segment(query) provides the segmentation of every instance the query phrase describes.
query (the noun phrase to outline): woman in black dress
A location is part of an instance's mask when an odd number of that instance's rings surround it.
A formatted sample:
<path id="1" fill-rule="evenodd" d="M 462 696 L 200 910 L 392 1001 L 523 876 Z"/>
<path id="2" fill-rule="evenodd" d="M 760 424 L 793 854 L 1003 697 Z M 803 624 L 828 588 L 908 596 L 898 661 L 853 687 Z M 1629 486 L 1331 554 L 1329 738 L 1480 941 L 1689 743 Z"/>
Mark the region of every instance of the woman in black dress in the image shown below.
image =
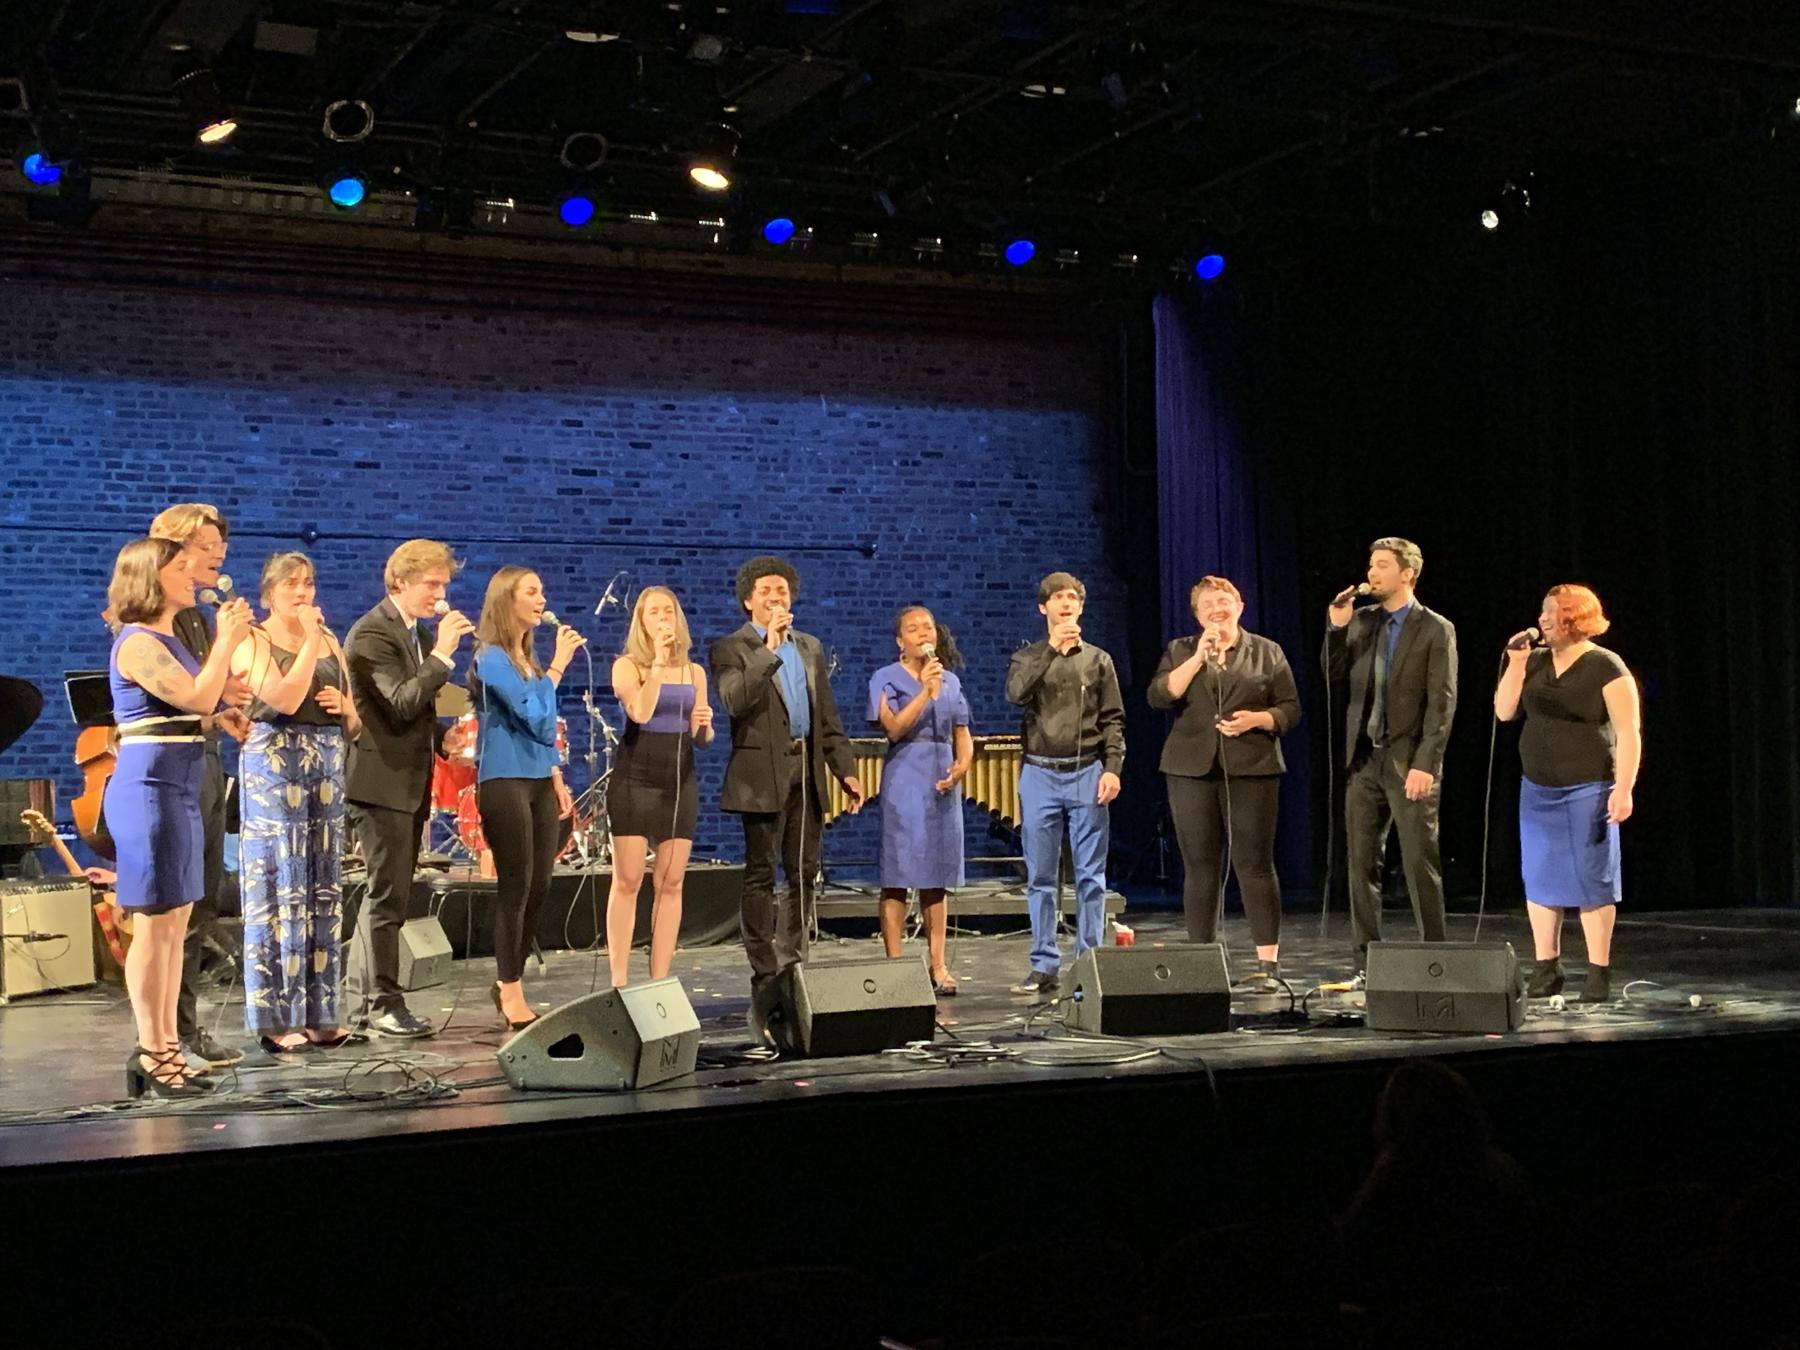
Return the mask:
<path id="1" fill-rule="evenodd" d="M 1246 983 L 1254 992 L 1278 989 L 1281 903 L 1274 848 L 1280 776 L 1286 771 L 1279 738 L 1301 720 L 1296 685 L 1283 651 L 1273 640 L 1243 630 L 1239 624 L 1244 607 L 1239 589 L 1227 578 L 1206 576 L 1191 589 L 1190 602 L 1201 632 L 1170 643 L 1147 692 L 1150 706 L 1176 714 L 1160 760 L 1185 873 L 1183 900 L 1190 942 L 1214 942 L 1223 901 L 1222 849 L 1228 828 L 1230 855 L 1258 956 L 1258 974 Z"/>
<path id="2" fill-rule="evenodd" d="M 667 977 L 680 927 L 683 883 L 698 812 L 693 747 L 710 743 L 713 733 L 705 667 L 690 661 L 691 637 L 686 618 L 672 590 L 654 585 L 639 593 L 629 628 L 625 652 L 613 663 L 613 686 L 626 715 L 626 727 L 607 788 L 607 810 L 613 845 L 613 877 L 607 912 L 607 945 L 613 987 L 627 985 L 638 897 L 648 852 L 654 846 L 654 894 L 649 969 L 652 980 Z"/>
<path id="3" fill-rule="evenodd" d="M 1525 632 L 1508 642 L 1506 667 L 1495 693 L 1495 714 L 1502 722 L 1522 714 L 1520 825 L 1522 864 L 1537 965 L 1526 992 L 1536 998 L 1560 993 L 1564 982 L 1559 950 L 1564 909 L 1578 910 L 1589 956 L 1582 1002 L 1602 1002 L 1610 996 L 1611 941 L 1620 893 L 1619 824 L 1630 816 L 1641 751 L 1638 687 L 1621 659 L 1592 641 L 1610 627 L 1596 595 L 1585 586 L 1557 585 L 1546 594 L 1539 622 L 1545 646 L 1533 649 Z"/>

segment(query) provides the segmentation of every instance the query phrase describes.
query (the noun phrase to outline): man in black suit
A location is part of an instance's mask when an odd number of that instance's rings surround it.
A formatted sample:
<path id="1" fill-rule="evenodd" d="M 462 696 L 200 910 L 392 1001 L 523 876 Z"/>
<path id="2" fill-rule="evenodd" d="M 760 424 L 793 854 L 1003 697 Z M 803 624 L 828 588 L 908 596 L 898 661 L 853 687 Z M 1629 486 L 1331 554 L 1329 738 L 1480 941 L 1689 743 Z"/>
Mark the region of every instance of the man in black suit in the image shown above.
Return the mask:
<path id="1" fill-rule="evenodd" d="M 761 555 L 743 564 L 736 577 L 736 597 L 750 619 L 739 630 L 713 643 L 709 658 L 716 695 L 730 718 L 731 751 L 721 797 L 721 809 L 741 816 L 745 840 L 745 873 L 741 905 L 742 936 L 752 969 L 751 1029 L 763 1039 L 781 973 L 805 959 L 808 924 L 821 851 L 823 785 L 827 771 L 840 780 L 856 812 L 864 797 L 829 682 L 821 644 L 813 636 L 793 629 L 792 603 L 800 587 L 796 571 L 782 558 Z M 785 905 L 777 903 L 773 887 L 778 856 L 789 880 Z"/>
<path id="2" fill-rule="evenodd" d="M 1422 554 L 1416 543 L 1390 536 L 1371 544 L 1367 592 L 1379 603 L 1353 610 L 1354 590 L 1344 591 L 1330 605 L 1323 663 L 1333 688 L 1348 679 L 1348 702 L 1344 746 L 1348 878 L 1358 978 L 1365 969 L 1368 943 L 1379 939 L 1383 866 L 1389 827 L 1398 825 L 1404 871 L 1421 939 L 1441 942 L 1445 936 L 1445 906 L 1439 852 L 1439 809 L 1443 760 L 1457 696 L 1457 658 L 1454 625 L 1415 599 L 1414 588 L 1422 568 Z"/>
<path id="3" fill-rule="evenodd" d="M 251 700 L 248 685 L 236 676 L 229 678 L 223 700 L 226 706 L 202 720 L 205 749 L 201 794 L 203 853 L 203 896 L 194 904 L 185 936 L 182 975 L 177 1000 L 177 1031 L 189 1066 L 200 1073 L 242 1061 L 243 1050 L 219 1042 L 199 1017 L 198 991 L 207 944 L 223 949 L 225 942 L 219 922 L 229 781 L 224 772 L 218 733 L 223 731 L 241 744 L 249 734 L 250 724 L 243 710 Z M 148 534 L 180 544 L 198 586 L 215 595 L 229 592 L 229 583 L 221 584 L 221 569 L 228 552 L 229 524 L 216 507 L 205 503 L 180 503 L 167 507 L 152 520 Z M 202 665 L 212 651 L 214 632 L 209 608 L 196 604 L 174 615 L 174 635 Z"/>
<path id="4" fill-rule="evenodd" d="M 440 733 L 435 697 L 453 671 L 457 645 L 475 626 L 460 611 L 446 610 L 434 636 L 422 621 L 433 616 L 458 566 L 449 548 L 435 540 L 413 539 L 396 548 L 384 569 L 388 597 L 357 621 L 344 644 L 349 680 L 363 726 L 350 751 L 345 794 L 354 811 L 368 879 L 359 924 L 367 925 L 368 962 L 361 981 L 369 1028 L 384 1035 L 408 1038 L 432 1035 L 431 1024 L 408 1011 L 399 982 L 399 933 L 406 918 L 423 830 L 428 816 L 433 759 Z"/>

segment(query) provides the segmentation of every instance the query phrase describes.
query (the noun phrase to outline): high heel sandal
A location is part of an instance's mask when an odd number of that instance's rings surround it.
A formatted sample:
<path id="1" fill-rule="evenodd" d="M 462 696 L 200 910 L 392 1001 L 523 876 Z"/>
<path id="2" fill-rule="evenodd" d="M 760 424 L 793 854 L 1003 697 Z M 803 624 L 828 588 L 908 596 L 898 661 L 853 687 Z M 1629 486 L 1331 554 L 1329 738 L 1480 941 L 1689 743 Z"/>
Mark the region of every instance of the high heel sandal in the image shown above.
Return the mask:
<path id="1" fill-rule="evenodd" d="M 513 1021 L 506 1013 L 502 1002 L 500 982 L 495 982 L 491 987 L 491 995 L 495 1008 L 507 1025 L 509 1029 L 516 1032 L 529 1026 L 538 1019 L 536 1015 L 522 1021 Z"/>
<path id="2" fill-rule="evenodd" d="M 934 995 L 945 997 L 953 997 L 959 993 L 959 985 L 946 967 L 931 975 Z"/>
<path id="3" fill-rule="evenodd" d="M 160 1097 L 188 1097 L 202 1095 L 203 1091 L 187 1081 L 182 1066 L 176 1062 L 181 1058 L 179 1048 L 157 1052 L 136 1045 L 125 1063 L 127 1095 L 137 1099 L 147 1093 Z M 143 1067 L 144 1059 L 151 1063 L 149 1070 Z"/>

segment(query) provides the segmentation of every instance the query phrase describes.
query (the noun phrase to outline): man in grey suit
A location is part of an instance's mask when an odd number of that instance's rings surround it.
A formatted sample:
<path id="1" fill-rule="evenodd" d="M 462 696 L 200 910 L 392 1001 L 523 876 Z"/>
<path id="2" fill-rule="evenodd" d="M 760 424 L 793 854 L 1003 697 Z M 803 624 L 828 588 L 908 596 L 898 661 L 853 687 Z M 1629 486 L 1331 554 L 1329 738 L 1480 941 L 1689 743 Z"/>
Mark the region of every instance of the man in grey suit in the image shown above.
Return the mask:
<path id="1" fill-rule="evenodd" d="M 432 1035 L 431 1024 L 408 1011 L 399 982 L 399 935 L 406 918 L 423 830 L 428 814 L 433 760 L 439 736 L 435 697 L 453 671 L 457 645 L 475 626 L 460 611 L 446 610 L 433 634 L 422 621 L 433 616 L 458 565 L 449 549 L 435 540 L 413 539 L 396 548 L 384 568 L 388 596 L 355 623 L 344 645 L 350 686 L 363 726 L 349 753 L 345 797 L 353 809 L 368 879 L 358 925 L 366 925 L 368 962 L 362 976 L 362 996 L 370 1029 L 385 1035 L 412 1039 Z"/>
<path id="2" fill-rule="evenodd" d="M 1366 968 L 1367 944 L 1380 938 L 1381 898 L 1385 848 L 1390 827 L 1398 826 L 1405 877 L 1421 939 L 1441 942 L 1445 936 L 1445 903 L 1440 866 L 1439 809 L 1443 761 L 1457 695 L 1457 656 L 1454 625 L 1416 599 L 1414 590 L 1423 565 L 1419 546 L 1399 537 L 1384 537 L 1371 544 L 1367 593 L 1379 603 L 1353 610 L 1354 588 L 1337 596 L 1329 607 L 1323 660 L 1332 689 L 1347 681 L 1348 703 L 1343 749 L 1349 889 L 1358 980 Z"/>
<path id="3" fill-rule="evenodd" d="M 827 771 L 841 782 L 855 812 L 864 796 L 829 683 L 823 650 L 817 638 L 793 628 L 792 604 L 800 586 L 796 571 L 782 558 L 761 555 L 746 562 L 736 576 L 736 597 L 749 619 L 739 630 L 713 643 L 708 657 L 717 699 L 730 718 L 731 749 L 721 797 L 721 809 L 740 815 L 745 839 L 745 871 L 741 907 L 742 935 L 752 970 L 750 1023 L 753 1035 L 764 1040 L 781 973 L 805 959 L 807 930 L 821 850 L 823 787 Z M 789 879 L 785 903 L 777 903 L 774 887 L 777 858 Z"/>

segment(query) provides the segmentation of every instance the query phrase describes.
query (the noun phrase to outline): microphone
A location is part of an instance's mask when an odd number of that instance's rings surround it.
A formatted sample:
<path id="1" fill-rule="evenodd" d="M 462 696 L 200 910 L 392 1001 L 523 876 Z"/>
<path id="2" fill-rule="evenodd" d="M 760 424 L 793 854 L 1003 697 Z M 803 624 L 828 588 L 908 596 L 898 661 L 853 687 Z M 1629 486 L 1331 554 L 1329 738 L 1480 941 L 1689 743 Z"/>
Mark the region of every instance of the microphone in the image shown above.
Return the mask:
<path id="1" fill-rule="evenodd" d="M 555 612 L 547 608 L 540 613 L 538 619 L 538 623 L 542 625 L 546 624 L 554 627 L 559 626 L 561 622 Z"/>
<path id="2" fill-rule="evenodd" d="M 619 603 L 615 593 L 617 584 L 627 573 L 620 572 L 615 574 L 609 580 L 602 596 L 594 608 L 594 614 L 598 615 L 602 613 L 608 605 Z"/>
<path id="3" fill-rule="evenodd" d="M 29 930 L 23 933 L 13 933 L 3 934 L 6 939 L 28 944 L 56 940 L 68 940 L 68 935 L 64 933 L 48 932 L 42 932 L 34 930 Z"/>
<path id="4" fill-rule="evenodd" d="M 1542 632 L 1537 626 L 1530 626 L 1507 641 L 1505 649 L 1515 651 L 1526 650 L 1539 644 L 1542 640 Z"/>
<path id="5" fill-rule="evenodd" d="M 936 658 L 936 649 L 934 643 L 926 643 L 921 645 L 920 652 L 922 659 L 926 661 L 930 661 Z"/>
<path id="6" fill-rule="evenodd" d="M 1371 594 L 1372 588 L 1366 581 L 1345 589 L 1333 598 L 1332 605 L 1339 605 L 1357 597 L 1362 597 Z"/>
<path id="7" fill-rule="evenodd" d="M 229 574 L 219 573 L 213 585 L 200 591 L 197 598 L 205 604 L 218 605 L 234 598 L 233 580 Z"/>
<path id="8" fill-rule="evenodd" d="M 434 603 L 432 613 L 440 618 L 449 612 L 450 608 L 448 601 L 440 598 Z"/>

